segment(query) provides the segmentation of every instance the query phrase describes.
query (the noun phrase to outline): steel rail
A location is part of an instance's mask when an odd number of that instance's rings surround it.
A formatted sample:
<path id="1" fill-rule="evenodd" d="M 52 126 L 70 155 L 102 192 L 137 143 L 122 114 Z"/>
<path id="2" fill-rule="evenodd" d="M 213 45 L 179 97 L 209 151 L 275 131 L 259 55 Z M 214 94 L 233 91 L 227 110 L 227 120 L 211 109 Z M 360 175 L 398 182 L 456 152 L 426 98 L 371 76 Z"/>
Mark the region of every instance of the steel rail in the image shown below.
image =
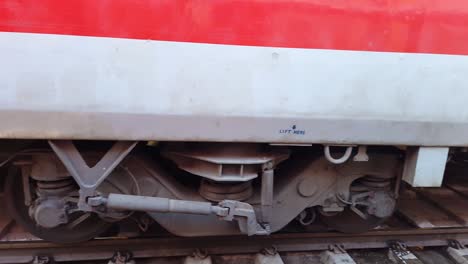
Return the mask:
<path id="1" fill-rule="evenodd" d="M 464 244 L 468 244 L 468 228 L 446 228 L 426 230 L 416 229 L 400 230 L 384 230 L 358 234 L 326 233 L 299 233 L 277 234 L 269 236 L 262 236 L 248 237 L 244 236 L 183 238 L 179 237 L 162 237 L 127 239 L 97 239 L 86 243 L 62 245 L 40 241 L 30 242 L 10 242 L 0 243 L 0 263 L 31 263 L 35 256 L 48 256 L 57 261 L 85 261 L 110 259 L 116 251 L 131 252 L 134 258 L 174 257 L 191 255 L 195 249 L 203 249 L 209 254 L 218 255 L 256 253 L 265 248 L 274 246 L 279 252 L 295 252 L 321 250 L 326 250 L 331 245 L 337 244 L 342 245 L 347 249 L 364 249 L 387 248 L 389 242 L 397 240 L 403 242 L 410 247 L 444 246 L 448 244 L 448 240 L 453 239 L 457 240 Z"/>

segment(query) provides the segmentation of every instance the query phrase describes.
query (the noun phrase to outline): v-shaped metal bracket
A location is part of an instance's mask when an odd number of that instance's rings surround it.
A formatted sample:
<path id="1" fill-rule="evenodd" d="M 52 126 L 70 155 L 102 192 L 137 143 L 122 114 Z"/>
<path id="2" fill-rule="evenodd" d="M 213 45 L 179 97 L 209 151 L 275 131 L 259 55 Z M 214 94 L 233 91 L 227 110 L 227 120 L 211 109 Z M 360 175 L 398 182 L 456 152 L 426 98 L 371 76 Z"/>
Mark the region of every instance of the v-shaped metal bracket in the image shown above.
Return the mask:
<path id="1" fill-rule="evenodd" d="M 101 159 L 95 166 L 89 167 L 76 147 L 71 140 L 50 140 L 49 144 L 63 164 L 80 187 L 80 199 L 79 206 L 81 210 L 90 209 L 86 202 L 86 198 L 95 194 L 95 190 L 129 153 L 136 145 L 137 141 L 117 141 L 112 147 Z"/>

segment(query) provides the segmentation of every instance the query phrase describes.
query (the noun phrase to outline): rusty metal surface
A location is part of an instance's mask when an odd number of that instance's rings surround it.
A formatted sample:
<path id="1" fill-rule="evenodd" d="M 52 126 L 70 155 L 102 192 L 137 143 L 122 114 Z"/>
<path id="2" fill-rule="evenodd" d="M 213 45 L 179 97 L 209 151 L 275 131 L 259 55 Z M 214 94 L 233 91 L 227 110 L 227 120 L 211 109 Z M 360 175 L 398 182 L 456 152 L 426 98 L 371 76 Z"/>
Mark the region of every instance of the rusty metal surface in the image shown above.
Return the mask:
<path id="1" fill-rule="evenodd" d="M 468 228 L 456 229 L 410 230 L 397 230 L 377 231 L 361 234 L 350 235 L 334 233 L 278 234 L 267 237 L 256 237 L 248 238 L 244 236 L 208 238 L 189 238 L 167 237 L 141 239 L 107 239 L 95 240 L 84 244 L 74 245 L 59 245 L 45 242 L 9 243 L 0 243 L 0 263 L 29 263 L 34 255 L 52 255 L 56 261 L 77 261 L 110 259 L 116 251 L 123 250 L 132 252 L 135 258 L 186 256 L 191 254 L 195 248 L 202 248 L 212 255 L 256 253 L 266 247 L 275 246 L 279 252 L 295 252 L 321 250 L 326 250 L 330 244 L 341 244 L 347 249 L 366 249 L 387 248 L 389 240 L 402 240 L 409 247 L 447 246 L 449 239 L 455 239 L 464 244 L 468 244 Z"/>

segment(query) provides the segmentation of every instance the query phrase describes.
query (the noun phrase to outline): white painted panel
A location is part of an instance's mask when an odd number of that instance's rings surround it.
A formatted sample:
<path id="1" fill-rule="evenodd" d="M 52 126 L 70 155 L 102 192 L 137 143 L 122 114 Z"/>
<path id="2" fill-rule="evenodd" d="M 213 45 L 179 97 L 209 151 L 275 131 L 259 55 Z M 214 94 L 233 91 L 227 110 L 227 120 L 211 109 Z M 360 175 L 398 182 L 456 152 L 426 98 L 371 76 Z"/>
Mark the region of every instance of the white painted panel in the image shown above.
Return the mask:
<path id="1" fill-rule="evenodd" d="M 13 33 L 0 33 L 1 79 L 2 95 L 0 101 L 1 108 L 34 108 L 46 110 L 54 109 L 74 111 L 87 111 L 192 114 L 198 113 L 228 115 L 311 116 L 344 117 L 382 119 L 436 120 L 468 122 L 468 109 L 465 102 L 468 97 L 468 57 L 464 56 L 295 49 L 216 45 L 121 39 Z"/>
<path id="2" fill-rule="evenodd" d="M 80 126 L 89 124 L 101 114 L 146 115 L 157 117 L 174 115 L 185 118 L 199 118 L 249 117 L 256 124 L 255 117 L 281 121 L 270 134 L 243 136 L 236 139 L 245 141 L 352 142 L 354 138 L 372 143 L 410 143 L 414 139 L 422 138 L 420 143 L 431 144 L 431 138 L 438 144 L 463 145 L 468 142 L 468 138 L 453 138 L 454 133 L 465 135 L 459 131 L 444 132 L 447 125 L 468 126 L 468 109 L 465 104 L 468 93 L 468 56 L 345 51 L 236 46 L 121 39 L 1 32 L 0 37 L 0 109 L 5 112 L 22 110 L 32 112 L 81 113 L 87 122 L 81 121 Z M 49 120 L 56 137 L 102 138 L 108 133 L 110 138 L 123 138 L 126 134 L 94 129 L 92 133 L 71 132 L 56 125 L 58 120 Z M 0 129 L 0 137 L 34 137 L 29 127 L 18 127 L 17 121 L 14 128 L 4 124 Z M 277 131 L 296 124 L 299 119 L 309 129 L 304 137 L 276 135 Z M 178 131 L 166 131 L 133 133 L 129 138 L 147 138 L 163 134 L 166 139 Z M 224 136 L 193 134 L 190 139 L 227 140 Z M 352 131 L 356 135 L 327 136 L 336 128 Z M 347 121 L 345 126 L 339 125 L 319 126 L 314 120 L 322 122 Z M 385 134 L 388 130 L 413 131 L 410 135 Z M 373 122 L 371 128 L 353 121 Z M 61 115 L 65 122 L 71 117 Z M 117 128 L 120 124 L 109 124 Z"/>

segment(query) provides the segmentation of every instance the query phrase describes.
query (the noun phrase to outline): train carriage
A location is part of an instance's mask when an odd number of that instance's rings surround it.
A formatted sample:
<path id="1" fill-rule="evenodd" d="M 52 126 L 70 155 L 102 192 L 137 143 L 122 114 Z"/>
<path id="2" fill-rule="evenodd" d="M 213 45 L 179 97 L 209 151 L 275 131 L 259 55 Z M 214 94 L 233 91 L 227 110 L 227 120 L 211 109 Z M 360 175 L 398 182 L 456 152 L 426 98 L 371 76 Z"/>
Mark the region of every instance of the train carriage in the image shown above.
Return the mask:
<path id="1" fill-rule="evenodd" d="M 3 0 L 0 4 L 0 139 L 5 198 L 10 214 L 34 235 L 47 240 L 64 243 L 88 240 L 105 231 L 111 224 L 130 217 L 134 211 L 146 212 L 167 231 L 180 236 L 267 235 L 280 230 L 293 221 L 307 226 L 318 220 L 341 232 L 364 232 L 379 225 L 394 213 L 401 184 L 417 187 L 441 187 L 447 161 L 462 160 L 468 144 L 468 44 L 468 2 L 460 0 L 361 0 L 357 1 L 289 0 L 172 0 L 69 0 Z"/>

